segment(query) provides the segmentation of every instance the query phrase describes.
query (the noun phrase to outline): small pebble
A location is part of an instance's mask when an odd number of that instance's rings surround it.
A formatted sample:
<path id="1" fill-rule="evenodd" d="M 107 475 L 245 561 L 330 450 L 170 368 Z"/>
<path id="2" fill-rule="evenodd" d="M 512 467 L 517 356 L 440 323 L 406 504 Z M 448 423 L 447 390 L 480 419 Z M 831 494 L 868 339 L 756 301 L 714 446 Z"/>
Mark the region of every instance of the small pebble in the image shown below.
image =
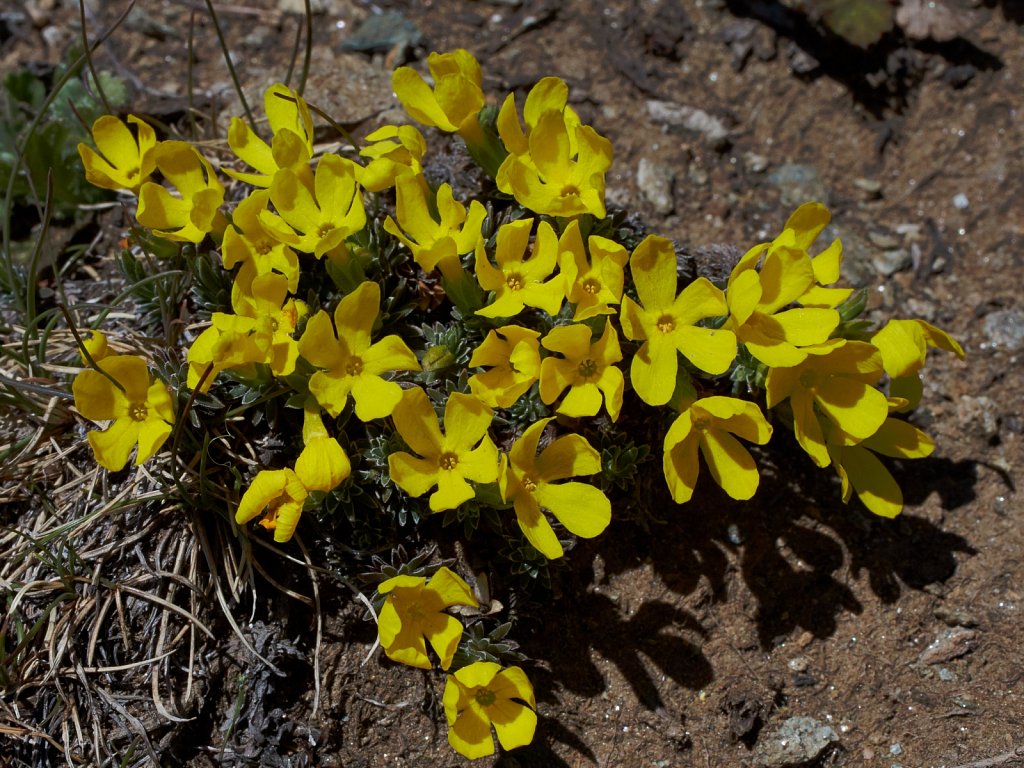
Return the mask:
<path id="1" fill-rule="evenodd" d="M 966 194 L 962 193 L 957 193 L 953 199 L 953 206 L 959 210 L 966 210 L 969 206 L 969 200 Z"/>
<path id="2" fill-rule="evenodd" d="M 955 675 L 947 668 L 941 668 L 938 673 L 939 678 L 944 681 L 949 682 L 955 680 Z"/>
<path id="3" fill-rule="evenodd" d="M 902 754 L 903 750 L 899 743 L 894 743 L 890 746 L 889 750 L 891 755 L 896 756 Z"/>

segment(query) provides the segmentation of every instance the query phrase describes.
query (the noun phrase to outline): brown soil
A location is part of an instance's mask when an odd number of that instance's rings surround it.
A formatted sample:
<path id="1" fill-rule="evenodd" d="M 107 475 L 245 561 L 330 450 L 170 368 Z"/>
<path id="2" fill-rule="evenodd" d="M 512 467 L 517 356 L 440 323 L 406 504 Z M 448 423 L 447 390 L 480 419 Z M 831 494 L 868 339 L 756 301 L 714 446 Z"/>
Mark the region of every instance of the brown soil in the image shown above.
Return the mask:
<path id="1" fill-rule="evenodd" d="M 896 39 L 869 57 L 810 35 L 805 27 L 774 29 L 755 16 L 762 5 L 739 2 L 438 2 L 379 2 L 415 22 L 425 37 L 414 66 L 424 67 L 425 51 L 467 47 L 482 61 L 486 91 L 496 96 L 554 74 L 568 80 L 573 106 L 616 147 L 608 199 L 641 215 L 649 229 L 691 247 L 714 243 L 751 244 L 771 237 L 803 198 L 822 198 L 846 247 L 848 280 L 871 288 L 871 317 L 920 316 L 951 332 L 969 352 L 965 362 L 939 353 L 929 363 L 922 408 L 914 419 L 937 440 L 934 457 L 898 468 L 908 505 L 895 522 L 874 517 L 856 502 L 843 506 L 836 482 L 792 449 L 771 452 L 758 496 L 740 505 L 704 483 L 693 503 L 676 509 L 659 486 L 644 491 L 601 538 L 577 545 L 553 575 L 547 604 L 523 611 L 515 631 L 538 695 L 539 727 L 534 745 L 496 760 L 502 766 L 753 766 L 771 730 L 801 714 L 833 727 L 840 741 L 827 763 L 838 766 L 1012 765 L 1011 751 L 1024 748 L 1024 678 L 1018 641 L 1024 631 L 1024 516 L 1015 481 L 1022 464 L 1021 292 L 1024 212 L 1024 56 L 1017 3 L 973 3 L 970 28 L 953 43 Z M 188 723 L 173 723 L 154 712 L 145 676 L 133 711 L 164 765 L 454 766 L 466 763 L 447 747 L 440 700 L 443 676 L 396 666 L 377 653 L 364 664 L 376 633 L 349 591 L 325 577 L 318 585 L 323 614 L 322 645 L 314 661 L 318 625 L 312 609 L 265 586 L 247 635 L 286 675 L 275 675 L 238 644 L 212 601 L 207 617 L 224 641 L 204 644 L 203 704 L 187 711 Z M 317 46 L 308 97 L 349 110 L 351 127 L 365 133 L 389 106 L 386 55 L 343 52 L 340 47 L 370 8 L 352 0 L 332 0 L 315 20 Z M 181 107 L 188 3 L 138 4 L 147 17 L 111 38 L 119 64 L 138 78 L 140 111 L 171 113 Z M 270 1 L 224 6 L 221 17 L 244 80 L 256 86 L 284 76 L 299 16 L 281 14 Z M 202 3 L 196 3 L 196 91 L 226 93 L 226 72 Z M 649 100 L 699 109 L 726 128 L 719 139 L 651 117 Z M 640 160 L 674 172 L 671 202 L 658 212 L 637 184 Z M 43 57 L 38 37 L 5 48 L 8 63 Z M 52 3 L 51 20 L 67 41 L 78 11 Z M 309 594 L 309 578 L 298 568 L 276 574 L 292 590 Z M 363 95 L 345 105 L 333 91 L 345 87 Z M 100 21 L 110 21 L 124 4 L 104 4 Z M 251 609 L 252 596 L 234 607 L 241 623 Z M 151 762 L 143 751 L 112 761 Z M 22 736 L 16 753 L 29 761 Z"/>

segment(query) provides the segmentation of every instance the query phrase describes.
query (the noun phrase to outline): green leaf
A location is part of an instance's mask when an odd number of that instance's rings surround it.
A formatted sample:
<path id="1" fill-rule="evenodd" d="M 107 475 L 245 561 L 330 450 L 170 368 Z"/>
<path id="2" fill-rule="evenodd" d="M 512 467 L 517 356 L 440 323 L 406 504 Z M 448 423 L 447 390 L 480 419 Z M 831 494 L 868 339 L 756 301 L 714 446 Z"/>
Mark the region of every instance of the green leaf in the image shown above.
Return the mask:
<path id="1" fill-rule="evenodd" d="M 867 48 L 877 42 L 894 27 L 894 9 L 889 0 L 811 0 L 810 4 L 820 12 L 822 20 L 827 28 L 852 44 L 862 48 Z"/>

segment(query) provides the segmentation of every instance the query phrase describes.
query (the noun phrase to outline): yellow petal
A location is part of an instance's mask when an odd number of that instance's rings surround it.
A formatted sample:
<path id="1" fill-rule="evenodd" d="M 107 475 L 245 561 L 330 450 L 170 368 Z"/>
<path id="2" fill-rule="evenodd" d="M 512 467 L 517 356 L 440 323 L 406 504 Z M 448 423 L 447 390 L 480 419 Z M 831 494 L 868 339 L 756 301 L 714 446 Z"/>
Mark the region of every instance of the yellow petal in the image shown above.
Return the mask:
<path id="1" fill-rule="evenodd" d="M 340 444 L 333 437 L 313 437 L 305 446 L 295 463 L 295 472 L 307 490 L 329 492 L 338 486 L 351 473 L 351 466 L 348 457 Z"/>
<path id="2" fill-rule="evenodd" d="M 88 433 L 88 440 L 98 464 L 111 471 L 120 471 L 127 463 L 129 455 L 137 442 L 141 424 L 127 417 L 116 420 L 108 429 L 102 432 L 92 431 Z"/>

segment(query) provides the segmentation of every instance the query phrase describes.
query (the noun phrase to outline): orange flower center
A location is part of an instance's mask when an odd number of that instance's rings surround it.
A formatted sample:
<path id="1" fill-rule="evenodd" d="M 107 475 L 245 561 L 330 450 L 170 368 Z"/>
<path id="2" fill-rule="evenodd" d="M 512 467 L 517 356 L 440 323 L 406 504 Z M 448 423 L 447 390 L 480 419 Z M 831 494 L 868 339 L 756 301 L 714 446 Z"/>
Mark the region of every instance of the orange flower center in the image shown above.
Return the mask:
<path id="1" fill-rule="evenodd" d="M 140 422 L 145 421 L 148 415 L 148 410 L 147 405 L 144 403 L 131 403 L 129 407 L 129 416 L 135 421 Z"/>
<path id="2" fill-rule="evenodd" d="M 528 476 L 524 476 L 521 482 L 523 487 L 527 492 L 532 493 L 536 490 L 538 486 L 535 480 Z"/>
<path id="3" fill-rule="evenodd" d="M 454 470 L 458 464 L 458 458 L 456 454 L 451 452 L 444 452 L 439 458 L 439 465 L 442 470 Z"/>
<path id="4" fill-rule="evenodd" d="M 597 295 L 601 288 L 601 284 L 596 278 L 591 277 L 584 280 L 582 284 L 582 288 L 584 292 L 590 295 Z"/>
<path id="5" fill-rule="evenodd" d="M 585 359 L 578 364 L 578 374 L 585 379 L 592 377 L 598 372 L 598 364 L 593 359 Z"/>
<path id="6" fill-rule="evenodd" d="M 362 374 L 363 370 L 363 361 L 358 357 L 352 357 L 347 362 L 345 366 L 346 374 L 350 376 L 357 376 Z"/>
<path id="7" fill-rule="evenodd" d="M 496 694 L 488 688 L 480 688 L 475 692 L 474 696 L 478 704 L 484 707 L 488 707 L 494 704 L 496 700 Z"/>
<path id="8" fill-rule="evenodd" d="M 656 324 L 657 329 L 663 333 L 669 333 L 675 330 L 675 322 L 673 317 L 666 313 L 659 318 Z"/>
<path id="9" fill-rule="evenodd" d="M 521 274 L 517 273 L 510 273 L 506 279 L 506 286 L 512 291 L 518 291 L 522 289 L 525 282 Z"/>

